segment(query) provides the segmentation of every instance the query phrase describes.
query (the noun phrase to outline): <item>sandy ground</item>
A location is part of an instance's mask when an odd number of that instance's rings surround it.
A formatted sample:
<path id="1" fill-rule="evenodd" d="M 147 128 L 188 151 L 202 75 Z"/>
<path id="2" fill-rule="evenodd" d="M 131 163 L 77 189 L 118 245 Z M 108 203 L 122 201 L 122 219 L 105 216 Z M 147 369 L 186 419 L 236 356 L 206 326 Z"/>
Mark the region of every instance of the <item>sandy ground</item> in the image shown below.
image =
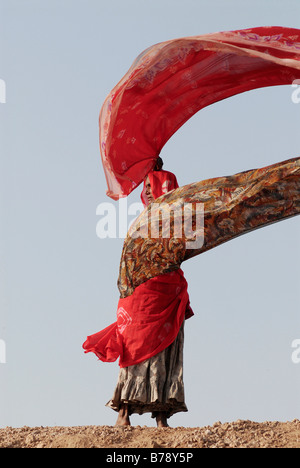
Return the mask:
<path id="1" fill-rule="evenodd" d="M 49 427 L 29 427 L 0 429 L 0 448 L 300 448 L 300 420 L 295 420 L 288 422 L 270 422 L 258 423 L 250 421 L 239 420 L 231 423 L 216 423 L 212 426 L 188 428 L 182 427 L 157 429 L 152 427 L 140 426 L 121 428 L 117 428 L 110 426 Z"/>

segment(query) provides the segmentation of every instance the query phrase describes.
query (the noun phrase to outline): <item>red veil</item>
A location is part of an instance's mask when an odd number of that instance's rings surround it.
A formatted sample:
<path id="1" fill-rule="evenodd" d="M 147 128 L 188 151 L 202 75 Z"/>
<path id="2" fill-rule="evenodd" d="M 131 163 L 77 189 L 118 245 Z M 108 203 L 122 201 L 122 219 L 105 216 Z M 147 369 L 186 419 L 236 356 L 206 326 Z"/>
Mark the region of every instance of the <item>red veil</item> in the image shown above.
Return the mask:
<path id="1" fill-rule="evenodd" d="M 233 31 L 228 31 L 170 40 L 153 45 L 139 55 L 129 70 L 108 95 L 101 109 L 99 118 L 100 140 L 100 150 L 108 188 L 107 195 L 116 200 L 127 195 L 138 186 L 155 166 L 157 157 L 168 140 L 180 127 L 196 113 L 207 106 L 240 93 L 259 88 L 281 85 L 290 85 L 300 77 L 300 31 L 296 29 L 273 26 Z"/>
<path id="2" fill-rule="evenodd" d="M 154 199 L 156 199 L 172 190 L 173 190 L 179 187 L 176 176 L 172 173 L 164 170 L 158 171 L 151 171 L 148 175 Z M 144 182 L 143 189 L 141 195 L 141 199 L 144 205 L 144 206 L 148 206 L 148 200 L 145 193 L 146 191 L 146 179 Z"/>

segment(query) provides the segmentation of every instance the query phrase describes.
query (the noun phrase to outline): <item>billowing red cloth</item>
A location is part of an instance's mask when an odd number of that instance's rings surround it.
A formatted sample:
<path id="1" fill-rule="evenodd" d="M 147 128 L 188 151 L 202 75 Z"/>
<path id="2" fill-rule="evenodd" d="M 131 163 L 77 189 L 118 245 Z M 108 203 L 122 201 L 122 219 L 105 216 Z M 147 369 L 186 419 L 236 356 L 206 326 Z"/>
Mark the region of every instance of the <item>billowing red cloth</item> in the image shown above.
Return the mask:
<path id="1" fill-rule="evenodd" d="M 83 346 L 86 353 L 94 352 L 101 361 L 112 362 L 119 358 L 119 367 L 125 367 L 137 364 L 157 354 L 169 346 L 175 339 L 184 320 L 192 316 L 193 312 L 190 306 L 187 285 L 183 273 L 180 269 L 173 272 L 158 276 L 138 286 L 130 296 L 119 300 L 117 312 L 117 321 L 98 333 L 89 336 Z"/>
<path id="2" fill-rule="evenodd" d="M 100 142 L 100 150 L 108 188 L 107 195 L 114 199 L 126 196 L 142 182 L 144 178 L 155 166 L 157 158 L 165 144 L 174 133 L 197 112 L 207 106 L 240 93 L 259 88 L 282 85 L 289 85 L 300 78 L 300 29 L 272 26 L 233 31 L 229 31 L 175 39 L 153 45 L 139 55 L 129 70 L 108 95 L 101 109 L 99 118 Z"/>
<path id="3" fill-rule="evenodd" d="M 158 171 L 151 171 L 148 175 L 151 187 L 153 197 L 155 199 L 179 187 L 176 176 L 172 173 L 164 170 Z M 146 194 L 146 178 L 144 182 L 143 190 L 141 194 L 141 199 L 145 207 L 149 205 L 148 200 Z"/>

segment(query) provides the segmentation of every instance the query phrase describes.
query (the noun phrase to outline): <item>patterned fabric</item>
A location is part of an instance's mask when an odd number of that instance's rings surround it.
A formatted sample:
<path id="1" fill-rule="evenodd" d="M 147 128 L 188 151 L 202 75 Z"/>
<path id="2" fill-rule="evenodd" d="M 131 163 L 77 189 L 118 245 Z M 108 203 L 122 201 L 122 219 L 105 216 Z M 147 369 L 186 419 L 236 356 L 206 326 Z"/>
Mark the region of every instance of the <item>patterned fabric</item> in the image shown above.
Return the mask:
<path id="1" fill-rule="evenodd" d="M 108 188 L 107 194 L 115 200 L 127 195 L 138 186 L 155 166 L 157 157 L 168 140 L 176 131 L 198 111 L 221 100 L 253 89 L 281 85 L 290 85 L 300 77 L 300 30 L 282 27 L 260 27 L 252 29 L 222 32 L 197 36 L 174 39 L 151 46 L 140 55 L 126 74 L 108 95 L 102 107 L 99 118 L 100 142 L 100 150 Z"/>
<path id="2" fill-rule="evenodd" d="M 129 231 L 124 243 L 120 266 L 118 285 L 121 299 L 130 296 L 137 286 L 151 278 L 179 269 L 183 261 L 200 254 L 238 236 L 275 222 L 300 214 L 300 158 L 295 158 L 260 169 L 247 171 L 231 176 L 209 179 L 178 188 L 159 198 L 142 212 Z"/>
<path id="3" fill-rule="evenodd" d="M 121 403 L 129 403 L 129 414 L 137 413 L 141 415 L 148 412 L 152 412 L 152 417 L 156 417 L 156 412 L 163 411 L 167 413 L 167 417 L 171 417 L 174 413 L 187 411 L 185 400 L 183 377 L 183 357 L 184 335 L 184 325 L 182 325 L 178 335 L 174 342 L 167 348 L 155 356 L 139 364 L 120 369 L 118 382 L 112 398 L 106 405 L 116 411 L 119 411 Z"/>

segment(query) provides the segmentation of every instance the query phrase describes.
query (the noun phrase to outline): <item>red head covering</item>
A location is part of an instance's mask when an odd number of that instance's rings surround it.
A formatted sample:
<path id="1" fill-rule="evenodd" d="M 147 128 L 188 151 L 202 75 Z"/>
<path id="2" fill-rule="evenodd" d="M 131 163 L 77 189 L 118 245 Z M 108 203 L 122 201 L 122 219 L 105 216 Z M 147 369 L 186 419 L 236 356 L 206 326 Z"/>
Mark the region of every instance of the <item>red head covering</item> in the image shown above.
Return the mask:
<path id="1" fill-rule="evenodd" d="M 176 177 L 173 173 L 163 170 L 158 171 L 153 171 L 148 174 L 149 179 L 151 187 L 153 197 L 156 199 L 161 196 L 179 187 Z M 149 204 L 146 194 L 146 180 L 145 178 L 143 190 L 141 194 L 141 199 L 145 207 Z"/>

